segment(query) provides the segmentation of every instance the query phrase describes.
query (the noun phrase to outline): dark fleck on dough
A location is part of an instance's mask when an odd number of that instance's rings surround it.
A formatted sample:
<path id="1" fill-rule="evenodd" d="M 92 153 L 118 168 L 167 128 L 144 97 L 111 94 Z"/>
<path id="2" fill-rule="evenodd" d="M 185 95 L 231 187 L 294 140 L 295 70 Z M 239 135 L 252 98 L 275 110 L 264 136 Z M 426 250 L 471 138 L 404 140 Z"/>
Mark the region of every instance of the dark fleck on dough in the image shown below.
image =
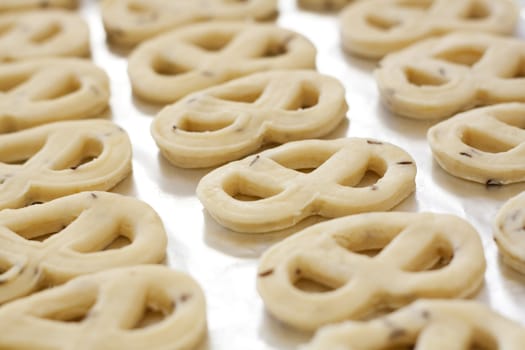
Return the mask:
<path id="1" fill-rule="evenodd" d="M 266 277 L 272 275 L 274 273 L 274 269 L 268 269 L 264 271 L 263 271 L 258 274 L 259 277 Z"/>
<path id="2" fill-rule="evenodd" d="M 467 156 L 466 157 L 472 158 L 472 155 L 470 153 L 464 152 L 460 152 L 459 154 L 463 156 Z"/>

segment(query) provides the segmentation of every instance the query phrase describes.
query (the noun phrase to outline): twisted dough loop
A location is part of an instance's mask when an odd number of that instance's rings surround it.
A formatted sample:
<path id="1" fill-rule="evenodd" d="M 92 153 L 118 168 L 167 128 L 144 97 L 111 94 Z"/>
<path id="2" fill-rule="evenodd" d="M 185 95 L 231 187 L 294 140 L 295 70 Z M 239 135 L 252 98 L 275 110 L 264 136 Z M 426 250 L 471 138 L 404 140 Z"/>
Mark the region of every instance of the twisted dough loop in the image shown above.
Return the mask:
<path id="1" fill-rule="evenodd" d="M 85 192 L 60 198 L 44 204 L 17 209 L 7 209 L 0 212 L 0 265 L 5 272 L 0 275 L 0 304 L 32 293 L 42 287 L 61 284 L 77 276 L 115 267 L 147 263 L 156 263 L 164 258 L 166 246 L 166 236 L 161 220 L 152 208 L 142 202 L 132 198 L 104 192 Z M 121 247 L 112 247 L 114 239 L 129 240 L 129 244 Z"/>
<path id="2" fill-rule="evenodd" d="M 107 108 L 110 94 L 109 87 L 109 80 L 105 72 L 89 61 L 80 59 L 67 59 L 43 59 L 1 64 L 0 67 L 0 133 L 10 132 L 43 124 L 62 120 L 86 118 L 95 116 Z"/>
<path id="3" fill-rule="evenodd" d="M 277 69 L 309 69 L 315 67 L 315 48 L 306 38 L 299 34 L 273 25 L 255 24 L 236 22 L 211 22 L 194 25 L 167 33 L 146 42 L 137 48 L 130 57 L 128 70 L 134 93 L 144 99 L 158 103 L 168 103 L 173 102 L 191 93 L 240 77 L 261 71 Z"/>
<path id="4" fill-rule="evenodd" d="M 373 140 L 351 138 L 332 140 L 308 140 L 292 142 L 223 166 L 211 172 L 201 179 L 197 187 L 197 195 L 211 216 L 222 225 L 235 231 L 246 232 L 265 232 L 287 228 L 312 215 L 320 215 L 324 217 L 335 217 L 368 211 L 389 210 L 410 195 L 415 188 L 416 167 L 412 158 L 403 150 L 393 145 Z M 368 170 L 381 178 L 373 185 L 358 187 Z M 245 200 L 239 196 L 254 197 L 259 200 Z M 300 171 L 314 169 L 309 174 Z"/>
<path id="5" fill-rule="evenodd" d="M 155 119 L 151 128 L 152 134 L 163 154 L 174 165 L 190 168 L 214 166 L 238 159 L 257 150 L 265 143 L 284 143 L 295 140 L 321 137 L 333 130 L 345 116 L 347 109 L 343 86 L 335 79 L 312 71 L 301 70 L 297 71 L 273 71 L 258 73 L 234 80 L 190 95 L 177 103 L 162 110 Z"/>
<path id="6" fill-rule="evenodd" d="M 513 0 L 370 0 L 351 4 L 341 13 L 342 41 L 343 47 L 347 52 L 370 58 L 379 58 L 391 52 L 397 51 L 422 39 L 455 31 L 464 30 L 479 32 L 488 32 L 498 34 L 512 34 L 518 20 L 519 9 Z"/>
<path id="7" fill-rule="evenodd" d="M 301 348 L 301 350 L 344 349 L 351 350 L 379 350 L 395 346 L 431 350 L 466 350 L 475 348 L 490 349 L 521 350 L 525 341 L 525 329 L 517 323 L 497 314 L 488 307 L 475 301 L 443 300 L 420 300 L 407 307 L 387 316 L 367 322 L 346 322 L 341 324 L 327 326 L 318 331 L 311 343 Z"/>
<path id="8" fill-rule="evenodd" d="M 525 130 L 525 103 L 508 103 L 473 110 L 459 114 L 432 127 L 428 132 L 427 137 L 435 159 L 442 168 L 452 175 L 468 180 L 490 185 L 499 185 L 525 181 Z"/>
<path id="9" fill-rule="evenodd" d="M 0 3 L 0 12 L 9 11 L 18 11 L 32 9 L 40 8 L 40 9 L 52 7 L 60 7 L 64 8 L 73 9 L 77 6 L 77 0 L 3 0 Z"/>
<path id="10" fill-rule="evenodd" d="M 109 190 L 126 177 L 131 171 L 131 145 L 126 132 L 113 123 L 105 120 L 87 120 L 54 123 L 10 134 L 0 135 L 0 208 L 16 208 L 25 206 L 34 202 L 46 201 L 69 194 L 89 190 Z"/>
<path id="11" fill-rule="evenodd" d="M 38 11 L 0 14 L 0 62 L 5 62 L 33 58 L 67 56 L 86 56 L 90 53 L 89 42 L 89 29 L 84 20 L 78 15 L 70 12 L 59 10 L 50 10 L 46 11 Z"/>
<path id="12" fill-rule="evenodd" d="M 397 114 L 416 119 L 428 119 L 449 117 L 455 113 L 477 106 L 506 102 L 525 101 L 525 80 L 523 76 L 525 69 L 523 65 L 525 58 L 525 44 L 520 40 L 478 33 L 456 33 L 437 39 L 429 39 L 413 45 L 406 49 L 388 56 L 381 61 L 380 68 L 376 70 L 375 75 L 381 95 L 387 107 Z"/>
<path id="13" fill-rule="evenodd" d="M 523 237 L 524 233 L 525 217 L 525 192 L 523 192 L 508 200 L 499 210 L 494 223 L 494 239 L 497 244 L 503 261 L 509 266 L 525 275 L 525 241 Z"/>
<path id="14" fill-rule="evenodd" d="M 194 348 L 206 333 L 206 316 L 204 295 L 198 284 L 189 276 L 162 266 L 143 265 L 141 266 L 114 269 L 77 278 L 62 286 L 48 290 L 3 306 L 0 311 L 0 325 L 5 333 L 0 339 L 0 347 L 12 349 L 55 349 L 59 350 L 118 349 L 138 350 L 143 349 L 178 350 Z M 146 314 L 148 309 L 162 314 L 164 319 L 148 327 L 140 324 L 142 316 Z"/>
<path id="15" fill-rule="evenodd" d="M 263 20 L 270 19 L 277 14 L 277 0 L 261 0 L 239 1 L 217 0 L 207 0 L 205 5 L 199 1 L 175 0 L 103 0 L 102 5 L 102 16 L 104 25 L 109 40 L 117 44 L 131 46 L 167 31 L 198 22 L 214 20 L 241 20 L 246 19 Z"/>
<path id="16" fill-rule="evenodd" d="M 261 258 L 257 283 L 257 288 L 268 310 L 277 318 L 287 324 L 300 329 L 313 330 L 323 325 L 348 319 L 356 319 L 372 315 L 383 307 L 398 308 L 418 298 L 452 298 L 467 297 L 477 290 L 483 281 L 485 262 L 481 242 L 475 229 L 462 219 L 451 215 L 424 213 L 404 213 L 387 212 L 354 215 L 318 224 L 304 230 L 271 247 Z M 302 279 L 317 282 L 329 288 L 328 292 L 307 292 L 294 285 Z M 367 254 L 376 250 L 380 251 L 375 257 Z"/>

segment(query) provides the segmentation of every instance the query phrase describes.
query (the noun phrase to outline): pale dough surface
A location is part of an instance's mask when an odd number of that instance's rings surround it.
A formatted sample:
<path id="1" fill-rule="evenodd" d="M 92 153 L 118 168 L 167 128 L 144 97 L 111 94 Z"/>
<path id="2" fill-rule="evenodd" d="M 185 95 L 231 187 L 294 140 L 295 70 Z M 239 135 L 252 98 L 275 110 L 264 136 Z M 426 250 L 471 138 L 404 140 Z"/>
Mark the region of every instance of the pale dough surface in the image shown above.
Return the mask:
<path id="1" fill-rule="evenodd" d="M 53 123 L 9 134 L 0 135 L 0 208 L 19 208 L 35 202 L 43 202 L 77 192 L 91 190 L 109 190 L 131 173 L 131 144 L 126 132 L 117 125 L 107 120 L 84 120 Z"/>
<path id="2" fill-rule="evenodd" d="M 397 51 L 425 38 L 462 30 L 510 35 L 514 30 L 518 20 L 519 8 L 514 0 L 436 0 L 432 1 L 380 0 L 368 0 L 352 3 L 343 10 L 340 17 L 343 48 L 349 53 L 370 58 L 379 58 L 389 53 Z"/>
<path id="3" fill-rule="evenodd" d="M 174 102 L 189 94 L 230 80 L 257 72 L 278 69 L 315 69 L 316 50 L 312 43 L 301 34 L 270 24 L 252 24 L 244 22 L 210 22 L 188 26 L 159 36 L 145 42 L 136 48 L 130 57 L 128 70 L 133 90 L 136 95 L 146 100 L 157 103 L 169 103 Z"/>
<path id="4" fill-rule="evenodd" d="M 501 185 L 525 181 L 525 118 L 525 103 L 506 103 L 488 107 L 478 108 L 467 112 L 461 113 L 430 128 L 427 135 L 428 141 L 435 159 L 444 170 L 453 175 L 464 179 L 490 185 Z"/>
<path id="5" fill-rule="evenodd" d="M 176 103 L 163 109 L 156 117 L 151 127 L 152 134 L 163 155 L 174 165 L 187 168 L 207 167 L 214 166 L 238 159 L 258 150 L 266 143 L 284 143 L 295 140 L 321 137 L 332 131 L 344 118 L 348 109 L 345 99 L 345 90 L 337 79 L 309 70 L 259 72 L 189 95 Z"/>
<path id="6" fill-rule="evenodd" d="M 14 131 L 56 121 L 94 117 L 107 109 L 110 95 L 109 80 L 105 72 L 88 60 L 71 58 L 29 60 L 0 64 L 0 134 Z"/>
<path id="7" fill-rule="evenodd" d="M 32 58 L 68 56 L 83 57 L 89 55 L 90 51 L 89 42 L 89 28 L 80 15 L 63 10 L 47 10 L 45 11 L 37 11 L 6 13 L 0 14 L 0 62 L 6 62 Z"/>
<path id="8" fill-rule="evenodd" d="M 255 233 L 273 231 L 293 226 L 306 217 L 317 215 L 324 217 L 337 217 L 361 212 L 389 210 L 409 196 L 415 189 L 416 166 L 410 155 L 399 147 L 381 141 L 358 138 L 329 140 L 309 140 L 295 141 L 225 165 L 212 171 L 202 178 L 197 187 L 197 195 L 209 214 L 220 224 L 235 231 Z M 376 173 L 378 180 L 373 184 L 359 185 L 368 172 Z M 252 197 L 257 200 L 248 200 L 243 197 Z"/>
<path id="9" fill-rule="evenodd" d="M 239 1 L 217 0 L 198 1 L 192 0 L 103 0 L 102 5 L 102 14 L 104 26 L 109 40 L 119 45 L 132 46 L 167 31 L 200 22 L 215 20 L 269 20 L 277 15 L 277 0 L 261 0 Z"/>
<path id="10" fill-rule="evenodd" d="M 525 329 L 519 324 L 498 314 L 487 306 L 474 301 L 454 300 L 421 300 L 388 316 L 367 322 L 354 322 L 350 321 L 340 324 L 327 326 L 318 331 L 311 343 L 299 349 L 304 350 L 365 350 L 406 349 L 412 348 L 424 350 L 458 350 L 481 349 L 522 350 L 525 343 Z"/>
<path id="11" fill-rule="evenodd" d="M 17 209 L 5 209 L 0 211 L 0 268 L 5 273 L 0 274 L 0 304 L 31 294 L 40 289 L 59 285 L 75 277 L 114 267 L 160 262 L 164 258 L 167 241 L 162 222 L 154 210 L 145 203 L 131 197 L 105 192 L 81 192 L 45 203 Z"/>
<path id="12" fill-rule="evenodd" d="M 15 301 L 0 308 L 0 325 L 4 332 L 0 340 L 0 347 L 16 350 L 31 349 L 82 350 L 114 350 L 118 349 L 137 350 L 151 349 L 160 350 L 190 350 L 200 343 L 206 332 L 206 311 L 205 298 L 200 286 L 187 274 L 157 265 L 142 265 L 138 266 L 113 269 L 73 279 L 65 285 L 41 292 L 26 298 Z M 148 310 L 156 311 L 164 317 L 160 322 L 147 326 L 141 324 L 141 319 Z"/>
<path id="13" fill-rule="evenodd" d="M 314 330 L 323 325 L 350 319 L 358 319 L 371 316 L 384 309 L 396 309 L 418 298 L 457 298 L 468 297 L 478 290 L 483 281 L 486 264 L 480 239 L 475 229 L 467 222 L 453 215 L 425 213 L 380 212 L 353 215 L 320 223 L 291 236 L 273 246 L 261 256 L 258 272 L 257 288 L 268 311 L 279 320 L 293 327 L 306 330 Z M 310 280 L 321 284 L 330 290 L 322 292 L 301 290 L 296 284 L 302 280 Z"/>
<path id="14" fill-rule="evenodd" d="M 0 3 L 0 12 L 7 11 L 17 11 L 33 9 L 44 9 L 54 7 L 59 7 L 71 9 L 75 8 L 77 5 L 77 0 L 2 0 Z"/>
<path id="15" fill-rule="evenodd" d="M 521 273 L 525 274 L 525 221 L 525 192 L 522 193 L 508 200 L 500 209 L 495 219 L 494 228 L 494 239 L 499 249 L 502 259 L 505 263 Z"/>
<path id="16" fill-rule="evenodd" d="M 382 60 L 379 67 L 374 73 L 383 102 L 393 113 L 416 119 L 431 119 L 449 117 L 458 112 L 480 106 L 504 102 L 525 102 L 525 67 L 523 63 L 525 59 L 525 42 L 517 39 L 479 33 L 462 32 L 450 34 L 443 37 L 424 40 L 398 52 L 389 55 Z"/>

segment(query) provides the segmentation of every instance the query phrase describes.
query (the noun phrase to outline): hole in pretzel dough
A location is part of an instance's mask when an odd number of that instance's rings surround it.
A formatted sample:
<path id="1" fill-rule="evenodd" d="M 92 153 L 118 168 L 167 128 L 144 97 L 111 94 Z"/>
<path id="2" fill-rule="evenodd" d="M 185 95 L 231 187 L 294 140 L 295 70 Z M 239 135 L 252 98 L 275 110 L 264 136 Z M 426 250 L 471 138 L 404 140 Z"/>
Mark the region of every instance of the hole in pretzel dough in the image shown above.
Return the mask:
<path id="1" fill-rule="evenodd" d="M 468 348 L 470 350 L 495 350 L 499 349 L 498 342 L 494 338 L 494 336 L 482 330 L 478 329 L 474 329 L 473 333 L 472 331 L 471 342 Z"/>
<path id="2" fill-rule="evenodd" d="M 79 241 L 70 248 L 80 253 L 94 253 L 104 251 L 120 249 L 130 245 L 133 241 L 135 237 L 134 231 L 132 225 L 123 221 L 110 230 L 107 234 L 94 236 L 90 239 Z"/>
<path id="3" fill-rule="evenodd" d="M 418 86 L 440 86 L 445 84 L 449 81 L 442 76 L 438 74 L 434 74 L 426 71 L 417 69 L 412 67 L 408 67 L 405 71 L 405 75 L 407 79 L 407 81 L 413 85 Z"/>
<path id="4" fill-rule="evenodd" d="M 63 170 L 68 169 L 75 170 L 95 160 L 102 154 L 104 147 L 101 141 L 93 138 L 85 139 L 82 145 L 74 149 L 65 157 L 53 165 L 52 168 L 54 170 Z"/>
<path id="5" fill-rule="evenodd" d="M 389 227 L 388 232 L 377 228 L 365 227 L 361 229 L 357 229 L 347 232 L 341 232 L 333 235 L 333 238 L 338 245 L 351 252 L 357 254 L 365 255 L 369 257 L 375 257 L 401 232 L 402 228 Z"/>
<path id="6" fill-rule="evenodd" d="M 278 194 L 283 190 L 279 187 L 269 184 L 262 184 L 248 178 L 237 175 L 226 179 L 223 184 L 223 188 L 226 193 L 233 198 L 240 201 L 254 201 L 269 198 Z"/>
<path id="7" fill-rule="evenodd" d="M 42 139 L 38 139 L 31 142 L 24 142 L 23 144 L 17 143 L 6 147 L 0 148 L 0 162 L 5 164 L 16 165 L 23 165 L 39 152 L 44 146 L 46 140 L 43 137 Z"/>
<path id="8" fill-rule="evenodd" d="M 37 97 L 33 98 L 34 101 L 51 100 L 60 98 L 69 95 L 81 89 L 81 83 L 76 76 L 67 76 L 65 79 L 57 80 L 45 90 L 40 93 Z"/>
<path id="9" fill-rule="evenodd" d="M 62 28 L 59 23 L 51 23 L 42 30 L 33 35 L 30 39 L 32 43 L 37 44 L 43 44 L 51 40 L 59 34 L 62 30 Z"/>
<path id="10" fill-rule="evenodd" d="M 280 56 L 286 54 L 288 51 L 288 40 L 283 41 L 279 40 L 276 38 L 272 38 L 266 42 L 266 46 L 264 46 L 264 50 L 261 52 L 260 57 L 268 58 Z"/>
<path id="11" fill-rule="evenodd" d="M 450 264 L 454 256 L 454 249 L 448 241 L 444 240 L 438 240 L 424 250 L 417 256 L 405 266 L 402 267 L 403 270 L 409 272 L 417 272 L 438 270 L 445 267 Z"/>
<path id="12" fill-rule="evenodd" d="M 74 323 L 78 323 L 83 321 L 89 317 L 90 310 L 92 309 L 96 302 L 96 296 L 94 295 L 83 293 L 77 293 L 76 295 L 63 298 L 59 304 L 50 304 L 49 308 L 54 308 L 54 310 L 50 310 L 46 313 L 42 315 L 36 315 L 40 318 L 52 321 Z M 58 307 L 54 305 L 60 305 Z"/>
<path id="13" fill-rule="evenodd" d="M 197 115 L 193 117 L 189 116 L 186 116 L 180 119 L 180 120 L 177 124 L 177 129 L 188 132 L 211 132 L 220 130 L 225 128 L 233 124 L 235 120 L 234 116 L 230 114 L 222 114 L 218 115 L 213 115 L 213 117 L 203 118 Z"/>
<path id="14" fill-rule="evenodd" d="M 332 278 L 320 271 L 315 271 L 315 266 L 311 263 L 298 261 L 295 269 L 291 269 L 289 278 L 294 287 L 304 292 L 311 293 L 325 293 L 333 291 L 343 286 L 345 284 Z"/>
<path id="15" fill-rule="evenodd" d="M 291 101 L 290 99 L 289 103 L 283 108 L 289 110 L 298 110 L 307 109 L 313 107 L 317 105 L 319 100 L 319 91 L 315 85 L 309 82 L 304 82 L 300 87 L 296 95 Z"/>
<path id="16" fill-rule="evenodd" d="M 164 57 L 159 56 L 154 59 L 152 64 L 152 68 L 157 74 L 165 76 L 172 76 L 182 74 L 188 72 L 189 70 L 188 68 L 174 62 L 170 61 Z"/>
<path id="17" fill-rule="evenodd" d="M 387 165 L 383 159 L 376 157 L 372 157 L 369 162 L 366 168 L 362 169 L 362 172 L 357 172 L 345 178 L 338 183 L 343 186 L 360 188 L 361 187 L 371 187 L 377 183 L 385 174 L 387 169 Z"/>
<path id="18" fill-rule="evenodd" d="M 6 93 L 14 89 L 24 83 L 24 82 L 28 81 L 31 76 L 24 72 L 10 72 L 3 75 L 0 79 L 0 92 Z"/>
<path id="19" fill-rule="evenodd" d="M 128 11 L 134 14 L 143 14 L 151 12 L 151 9 L 146 6 L 142 3 L 133 2 L 129 2 L 127 6 Z"/>
<path id="20" fill-rule="evenodd" d="M 42 242 L 44 242 L 53 236 L 61 232 L 74 222 L 77 218 L 77 216 L 72 214 L 60 213 L 60 217 L 52 218 L 54 217 L 42 217 L 38 216 L 36 220 L 33 218 L 31 222 L 27 221 L 15 223 L 8 227 L 11 231 L 28 240 Z"/>
<path id="21" fill-rule="evenodd" d="M 478 1 L 480 0 L 471 2 L 470 7 L 468 7 L 467 11 L 463 14 L 463 18 L 470 20 L 480 20 L 485 19 L 490 16 L 490 10 L 487 5 L 484 1 Z"/>
<path id="22" fill-rule="evenodd" d="M 370 14 L 370 15 L 366 17 L 366 22 L 372 27 L 379 30 L 384 31 L 388 31 L 401 24 L 399 21 L 384 17 L 379 14 Z"/>
<path id="23" fill-rule="evenodd" d="M 277 154 L 271 157 L 273 160 L 282 166 L 287 168 L 293 170 L 304 173 L 309 173 L 315 170 L 321 166 L 327 161 L 339 150 L 336 149 L 320 148 L 313 151 L 305 149 L 302 153 L 295 152 L 291 157 L 287 154 Z"/>
<path id="24" fill-rule="evenodd" d="M 493 153 L 499 153 L 508 151 L 514 147 L 514 145 L 509 143 L 502 139 L 494 137 L 488 130 L 488 132 L 470 128 L 467 128 L 463 133 L 461 138 L 462 142 L 471 147 L 484 152 Z"/>
<path id="25" fill-rule="evenodd" d="M 479 60 L 481 60 L 485 52 L 485 48 L 475 47 L 458 47 L 453 49 L 441 52 L 433 56 L 438 59 L 453 63 L 471 67 L 475 65 Z"/>
<path id="26" fill-rule="evenodd" d="M 164 291 L 158 290 L 150 290 L 142 307 L 142 310 L 132 322 L 130 329 L 134 330 L 147 328 L 158 324 L 175 312 L 176 304 Z"/>
<path id="27" fill-rule="evenodd" d="M 223 50 L 233 39 L 235 37 L 235 33 L 231 32 L 225 32 L 217 31 L 219 32 L 208 33 L 201 35 L 193 37 L 190 40 L 191 43 L 206 51 L 214 52 Z"/>
<path id="28" fill-rule="evenodd" d="M 0 24 L 0 37 L 1 37 L 9 33 L 14 27 L 14 23 L 9 23 L 5 22 L 5 23 Z"/>

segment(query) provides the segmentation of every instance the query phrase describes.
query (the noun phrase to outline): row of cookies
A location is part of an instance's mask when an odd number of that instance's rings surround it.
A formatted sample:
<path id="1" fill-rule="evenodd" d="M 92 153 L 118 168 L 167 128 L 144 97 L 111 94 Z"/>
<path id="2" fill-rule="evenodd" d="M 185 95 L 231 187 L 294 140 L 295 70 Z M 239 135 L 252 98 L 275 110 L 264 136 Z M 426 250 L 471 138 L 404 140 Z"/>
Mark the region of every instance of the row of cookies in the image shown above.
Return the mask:
<path id="1" fill-rule="evenodd" d="M 376 75 L 381 92 L 389 108 L 398 113 L 400 105 L 410 112 L 400 114 L 419 119 L 449 116 L 455 112 L 477 105 L 522 100 L 521 62 L 523 58 L 518 40 L 483 34 L 450 34 L 442 39 L 431 39 L 386 57 L 381 63 Z M 380 348 L 387 346 L 417 346 L 425 349 L 438 348 L 500 347 L 507 349 L 519 349 L 525 338 L 523 328 L 492 313 L 485 307 L 471 303 L 420 302 L 397 313 L 369 322 L 352 322 L 320 331 L 309 348 Z M 522 104 L 504 104 L 463 113 L 429 130 L 429 140 L 439 164 L 455 175 L 489 185 L 497 185 L 520 181 L 520 171 L 523 167 L 519 159 L 523 109 Z M 520 237 L 523 219 L 522 210 L 523 196 L 519 195 L 508 202 L 499 212 L 493 231 L 504 260 L 519 271 L 523 271 L 522 244 Z M 298 277 L 294 276 L 292 265 L 297 264 L 297 257 L 292 256 L 284 268 L 287 281 L 271 282 L 282 284 L 274 289 L 291 293 L 289 301 L 299 298 L 298 293 L 293 294 L 287 286 L 305 275 L 329 287 L 358 291 L 358 284 L 353 284 L 356 273 L 350 273 L 352 279 L 341 287 L 341 280 L 346 281 L 345 273 L 330 274 L 328 269 L 316 268 L 320 259 L 317 255 L 315 265 L 307 262 L 299 268 Z M 287 313 L 274 299 L 265 302 L 273 313 L 286 322 L 302 328 L 309 327 L 306 315 Z M 395 302 L 395 297 L 383 288 L 378 296 L 369 291 L 377 303 Z M 358 237 L 343 238 L 340 229 L 335 242 L 347 249 L 349 244 L 362 244 Z M 272 277 L 277 270 L 268 266 L 270 259 L 265 255 L 265 266 L 260 269 L 260 278 Z M 385 37 L 393 38 L 401 32 L 389 28 L 399 25 L 401 21 L 392 21 L 383 29 Z M 491 4 L 490 12 L 479 16 L 504 19 L 504 11 L 493 11 L 498 4 Z M 271 299 L 269 288 L 261 281 L 258 287 L 263 298 Z M 481 12 L 488 3 L 469 2 L 470 10 Z M 377 13 L 378 2 L 370 1 L 370 13 Z M 510 64 L 500 65 L 498 55 L 505 55 Z M 439 6 L 433 3 L 428 16 L 438 13 Z M 397 2 L 400 7 L 418 6 L 423 4 Z M 339 303 L 333 314 L 344 313 L 343 303 Z M 509 332 L 495 332 L 494 328 L 508 327 Z M 438 95 L 442 84 L 449 94 Z M 475 315 L 485 314 L 486 320 L 476 320 Z M 507 16 L 508 21 L 499 21 L 511 25 L 515 23 Z M 328 306 L 332 300 L 327 296 L 324 300 Z M 437 337 L 430 329 L 440 329 Z M 400 89 L 385 89 L 388 84 Z M 417 36 L 417 26 L 411 28 Z M 385 11 L 378 15 L 396 13 Z M 364 2 L 354 7 L 369 5 Z M 501 2 L 504 7 L 512 4 Z M 359 26 L 347 26 L 353 30 Z M 349 6 L 348 13 L 355 10 Z M 443 61 L 452 63 L 450 67 Z M 299 261 L 306 259 L 307 253 Z M 306 303 L 298 309 L 306 308 Z M 453 322 L 454 326 L 444 326 Z M 461 326 L 461 331 L 453 328 Z M 356 31 L 358 37 L 362 32 Z"/>
<path id="2" fill-rule="evenodd" d="M 0 39 L 4 48 L 0 68 L 0 161 L 0 241 L 0 305 L 0 322 L 7 332 L 0 339 L 0 346 L 11 349 L 32 348 L 70 349 L 74 348 L 99 349 L 111 347 L 126 348 L 186 348 L 200 342 L 206 331 L 206 316 L 204 294 L 195 281 L 186 274 L 157 265 L 138 265 L 161 263 L 166 254 L 167 236 L 160 218 L 148 204 L 133 198 L 99 191 L 108 191 L 131 173 L 132 145 L 125 131 L 110 121 L 99 119 L 72 121 L 63 120 L 98 117 L 108 106 L 109 84 L 107 75 L 88 60 L 74 58 L 50 58 L 54 56 L 84 56 L 89 50 L 88 28 L 77 15 L 59 11 L 34 12 L 0 15 L 3 29 Z M 163 328 L 145 329 L 151 312 L 164 314 Z M 141 335 L 134 334 L 133 329 L 142 329 Z"/>
<path id="3" fill-rule="evenodd" d="M 286 175 L 284 171 L 276 172 L 276 178 L 284 181 L 269 181 L 262 177 L 255 177 L 250 170 L 238 170 L 238 163 L 232 163 L 211 173 L 202 180 L 199 187 L 209 179 L 213 183 L 208 190 L 198 193 L 208 211 L 222 224 L 233 229 L 243 231 L 267 231 L 296 224 L 304 216 L 304 212 L 310 214 L 319 214 L 317 207 L 327 210 L 328 204 L 320 205 L 308 195 L 298 194 L 283 188 L 283 183 L 297 184 L 299 188 L 308 188 L 298 184 L 301 174 Z M 234 97 L 234 82 L 230 83 L 226 99 L 218 90 L 219 99 L 211 93 L 203 92 L 204 97 L 198 93 L 187 98 L 186 105 L 190 105 L 208 98 L 205 104 L 199 109 L 185 106 L 180 102 L 170 107 L 178 116 L 170 120 L 165 116 L 164 135 L 171 135 L 172 140 L 180 139 L 179 144 L 175 144 L 179 149 L 178 154 L 166 156 L 175 164 L 185 166 L 192 161 L 191 154 L 186 152 L 207 143 L 208 139 L 216 136 L 214 147 L 221 147 L 222 142 L 229 143 L 228 139 L 235 139 L 235 130 L 241 129 L 237 119 L 227 114 L 221 107 L 234 109 L 233 104 L 227 105 L 219 103 L 220 98 L 235 102 L 250 103 L 257 103 L 261 94 L 254 92 L 246 77 L 244 84 L 239 84 L 238 91 L 247 92 Z M 320 160 L 312 159 L 320 151 L 314 150 L 316 146 L 307 147 L 303 152 L 308 152 L 308 157 L 297 157 L 301 152 L 290 152 L 295 156 L 282 156 L 278 163 L 295 163 L 294 167 L 287 164 L 283 167 L 294 169 L 314 169 L 329 158 L 333 153 Z M 273 159 L 267 163 L 265 156 L 260 163 L 262 153 L 243 161 L 245 169 L 264 163 L 262 173 L 267 174 L 271 177 Z M 238 200 L 238 195 L 267 199 L 267 201 L 257 202 L 247 204 Z M 221 163 L 229 159 L 220 159 L 226 151 L 213 152 L 210 148 L 207 156 L 213 159 L 213 154 L 220 154 L 215 161 Z M 181 71 L 174 63 L 171 73 L 185 73 L 183 63 Z M 291 200 L 288 191 L 296 194 L 297 200 Z M 215 37 L 210 32 L 209 37 L 221 43 L 222 39 Z M 399 161 L 400 165 L 409 165 L 411 161 Z M 280 300 L 286 303 L 291 299 L 280 296 Z M 246 115 L 245 120 L 248 120 L 251 111 L 245 111 Z M 205 75 L 214 76 L 214 71 L 208 71 Z M 268 271 L 262 271 L 263 276 L 269 276 Z M 295 208 L 294 203 L 300 204 L 301 208 Z M 216 113 L 217 118 L 207 117 Z M 284 151 L 287 146 L 282 146 L 280 150 Z M 190 31 L 193 27 L 188 27 L 185 31 Z M 210 46 L 210 44 L 200 44 L 200 46 Z M 298 147 L 303 143 L 292 144 Z M 166 40 L 165 44 L 175 42 Z M 164 155 L 169 153 L 163 148 Z M 209 100 L 209 94 L 215 98 Z M 208 193 L 212 199 L 207 200 Z M 234 170 L 223 170 L 229 167 Z M 154 137 L 157 130 L 153 129 Z M 372 141 L 373 144 L 382 142 Z M 278 218 L 273 220 L 274 214 Z M 136 51 L 141 51 L 141 46 Z M 185 144 L 189 145 L 184 149 Z M 224 218 L 221 215 L 230 217 Z"/>

